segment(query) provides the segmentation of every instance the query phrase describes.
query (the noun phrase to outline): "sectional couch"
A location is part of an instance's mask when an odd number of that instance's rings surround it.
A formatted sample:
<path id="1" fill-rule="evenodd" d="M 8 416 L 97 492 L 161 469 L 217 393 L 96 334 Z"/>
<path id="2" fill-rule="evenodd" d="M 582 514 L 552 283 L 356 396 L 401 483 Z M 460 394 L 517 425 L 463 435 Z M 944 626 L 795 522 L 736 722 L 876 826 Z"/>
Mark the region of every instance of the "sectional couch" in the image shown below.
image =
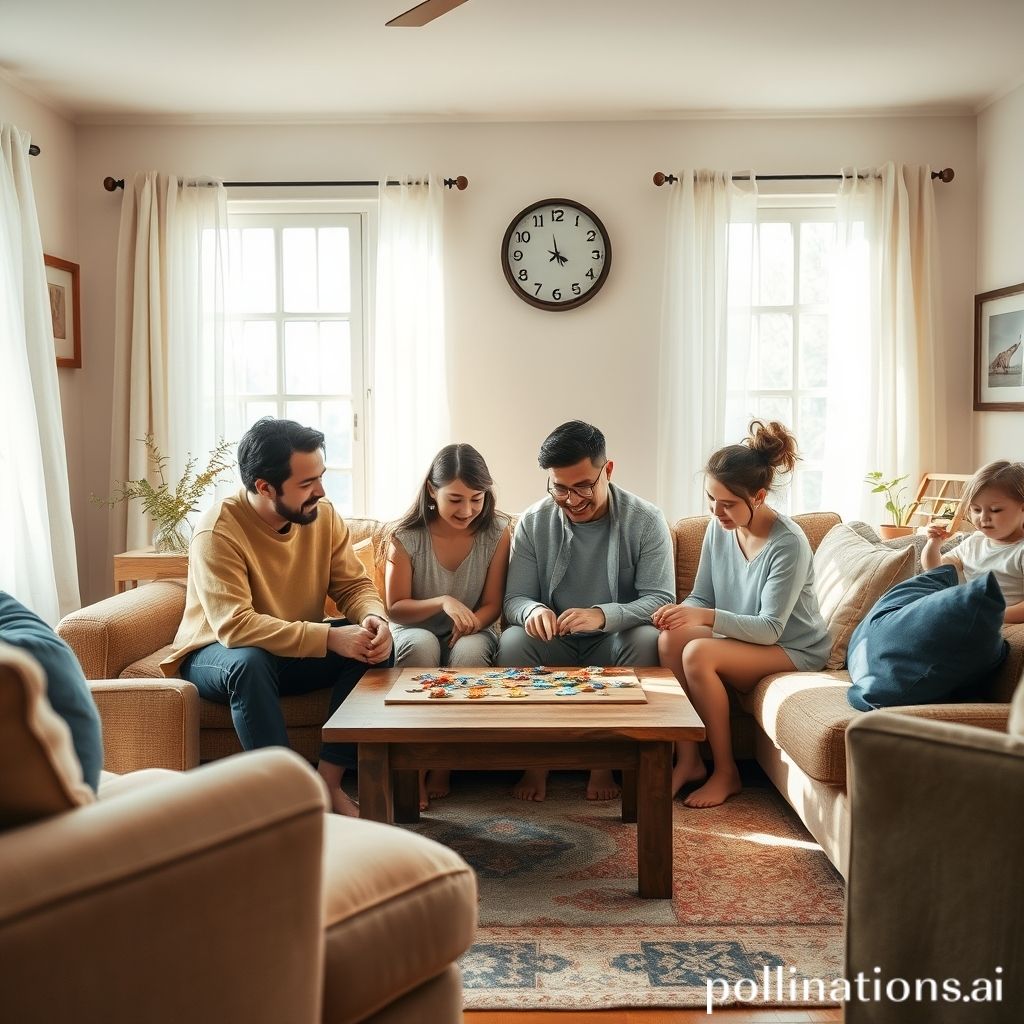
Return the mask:
<path id="1" fill-rule="evenodd" d="M 842 662 L 852 629 L 882 592 L 918 570 L 919 541 L 880 542 L 867 528 L 842 522 L 835 513 L 811 513 L 795 517 L 815 550 L 815 572 L 819 601 L 834 638 L 833 666 L 820 672 L 770 674 L 750 693 L 734 701 L 733 734 L 737 758 L 755 758 L 841 873 L 845 874 L 849 841 L 849 805 L 847 789 L 845 734 L 847 726 L 862 714 L 849 706 L 844 693 L 850 682 Z M 182 734 L 173 736 L 139 718 L 133 742 L 149 749 L 151 763 L 180 770 L 239 750 L 228 708 L 200 700 L 193 687 L 161 678 L 157 665 L 168 651 L 184 608 L 184 582 L 158 581 L 102 601 L 65 618 L 57 630 L 75 651 L 89 679 L 151 679 L 169 701 L 181 703 Z M 1011 696 L 1024 666 L 1024 626 L 1005 629 L 1011 652 L 982 703 L 940 704 L 900 709 L 906 715 L 1005 731 Z M 327 694 L 323 692 L 281 700 L 292 745 L 309 759 L 316 758 L 321 726 L 327 714 Z M 678 599 L 691 593 L 708 516 L 681 519 L 672 526 Z M 379 578 L 382 523 L 375 519 L 353 519 L 346 521 L 370 575 Z M 115 771 L 118 751 L 110 751 Z"/>

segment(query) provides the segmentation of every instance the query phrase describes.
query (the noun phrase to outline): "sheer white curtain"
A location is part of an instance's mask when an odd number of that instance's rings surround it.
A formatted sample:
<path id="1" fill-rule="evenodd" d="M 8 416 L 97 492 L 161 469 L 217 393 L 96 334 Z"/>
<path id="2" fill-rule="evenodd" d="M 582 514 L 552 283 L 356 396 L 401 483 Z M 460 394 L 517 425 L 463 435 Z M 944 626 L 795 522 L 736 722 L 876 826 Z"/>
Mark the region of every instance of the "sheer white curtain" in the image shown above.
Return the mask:
<path id="1" fill-rule="evenodd" d="M 380 519 L 397 516 L 409 505 L 437 450 L 450 440 L 444 304 L 443 241 L 443 184 L 439 176 L 401 177 L 401 184 L 388 186 L 384 175 L 380 184 L 373 369 L 374 427 L 373 490 L 370 509 Z"/>
<path id="2" fill-rule="evenodd" d="M 80 598 L 65 446 L 47 285 L 28 154 L 30 135 L 9 124 L 0 123 L 0 368 L 0 477 L 5 483 L 6 496 L 0 504 L 0 587 L 52 624 L 80 605 Z"/>
<path id="3" fill-rule="evenodd" d="M 877 169 L 845 172 L 838 203 L 836 264 L 832 276 L 832 343 L 830 347 L 828 424 L 823 492 L 824 504 L 848 518 L 880 523 L 884 514 L 879 496 L 870 494 L 862 479 L 868 471 L 879 470 L 888 478 L 907 474 L 908 497 L 923 473 L 941 468 L 947 448 L 945 419 L 940 412 L 946 386 L 937 308 L 940 285 L 938 274 L 938 235 L 933 183 L 929 167 L 889 164 Z"/>
<path id="4" fill-rule="evenodd" d="M 757 193 L 753 179 L 734 182 L 728 172 L 683 169 L 670 193 L 666 230 L 666 258 L 660 350 L 658 440 L 658 501 L 670 522 L 681 516 L 699 514 L 704 508 L 703 466 L 714 449 L 743 435 L 726 436 L 747 413 L 745 397 L 751 298 L 757 282 Z M 733 278 L 730 282 L 730 244 L 741 246 L 741 258 L 733 258 Z"/>
<path id="5" fill-rule="evenodd" d="M 113 480 L 156 478 L 141 438 L 151 432 L 163 454 L 168 457 L 167 476 L 169 484 L 179 479 L 190 453 L 198 459 L 200 471 L 224 429 L 222 393 L 225 337 L 228 327 L 224 302 L 228 270 L 226 191 L 218 181 L 200 179 L 182 183 L 176 176 L 149 172 L 125 182 L 118 246 L 111 471 Z M 118 504 L 111 511 L 111 540 L 114 552 L 149 545 L 152 528 L 138 501 Z"/>

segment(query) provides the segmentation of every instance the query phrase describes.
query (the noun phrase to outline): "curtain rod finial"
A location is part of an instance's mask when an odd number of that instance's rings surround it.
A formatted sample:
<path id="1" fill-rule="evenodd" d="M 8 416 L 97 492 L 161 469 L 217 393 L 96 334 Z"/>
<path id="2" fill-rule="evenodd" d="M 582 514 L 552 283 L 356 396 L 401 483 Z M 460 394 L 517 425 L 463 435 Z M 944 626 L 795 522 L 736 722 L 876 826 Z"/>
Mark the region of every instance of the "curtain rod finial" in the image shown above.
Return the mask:
<path id="1" fill-rule="evenodd" d="M 450 189 L 454 186 L 460 191 L 465 190 L 468 186 L 468 179 L 465 175 L 460 175 L 455 178 L 444 178 L 444 184 Z"/>
<path id="2" fill-rule="evenodd" d="M 116 179 L 110 176 L 106 176 L 103 181 L 103 188 L 109 192 L 113 192 L 119 188 L 123 188 L 125 183 L 123 179 Z"/>
<path id="3" fill-rule="evenodd" d="M 932 173 L 932 177 L 940 180 L 945 183 L 949 183 L 954 179 L 955 173 L 952 168 L 948 167 Z"/>
<path id="4" fill-rule="evenodd" d="M 667 175 L 660 171 L 656 171 L 653 176 L 653 182 L 658 188 L 667 183 L 672 185 L 678 180 L 676 176 L 671 173 Z"/>

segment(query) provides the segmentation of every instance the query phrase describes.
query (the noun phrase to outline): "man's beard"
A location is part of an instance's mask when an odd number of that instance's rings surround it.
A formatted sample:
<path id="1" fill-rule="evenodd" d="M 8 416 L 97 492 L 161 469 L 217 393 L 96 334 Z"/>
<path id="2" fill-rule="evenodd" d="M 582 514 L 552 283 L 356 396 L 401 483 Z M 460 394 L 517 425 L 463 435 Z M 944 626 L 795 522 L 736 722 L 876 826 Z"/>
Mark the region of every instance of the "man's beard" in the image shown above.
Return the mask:
<path id="1" fill-rule="evenodd" d="M 298 525 L 307 525 L 313 522 L 318 516 L 318 498 L 296 510 L 285 504 L 279 496 L 275 496 L 274 503 L 275 513 L 288 522 Z"/>

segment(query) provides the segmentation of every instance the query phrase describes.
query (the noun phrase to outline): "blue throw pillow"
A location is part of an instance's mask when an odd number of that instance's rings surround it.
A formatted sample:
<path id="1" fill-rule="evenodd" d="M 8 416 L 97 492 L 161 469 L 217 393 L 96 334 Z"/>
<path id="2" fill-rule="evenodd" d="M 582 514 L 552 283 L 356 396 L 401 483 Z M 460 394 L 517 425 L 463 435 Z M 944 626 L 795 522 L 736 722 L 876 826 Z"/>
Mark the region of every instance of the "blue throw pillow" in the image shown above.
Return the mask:
<path id="1" fill-rule="evenodd" d="M 1008 650 L 1001 632 L 1006 601 L 992 572 L 959 586 L 956 568 L 946 565 L 921 573 L 885 592 L 853 632 L 846 662 L 853 684 L 847 691 L 849 704 L 860 710 L 967 699 L 1000 666 Z"/>
<path id="2" fill-rule="evenodd" d="M 82 766 L 84 781 L 96 792 L 103 762 L 102 733 L 99 715 L 80 664 L 71 650 L 44 621 L 9 594 L 0 590 L 0 639 L 32 656 L 41 665 L 47 681 L 47 697 L 54 710 L 69 725 L 74 747 Z"/>

